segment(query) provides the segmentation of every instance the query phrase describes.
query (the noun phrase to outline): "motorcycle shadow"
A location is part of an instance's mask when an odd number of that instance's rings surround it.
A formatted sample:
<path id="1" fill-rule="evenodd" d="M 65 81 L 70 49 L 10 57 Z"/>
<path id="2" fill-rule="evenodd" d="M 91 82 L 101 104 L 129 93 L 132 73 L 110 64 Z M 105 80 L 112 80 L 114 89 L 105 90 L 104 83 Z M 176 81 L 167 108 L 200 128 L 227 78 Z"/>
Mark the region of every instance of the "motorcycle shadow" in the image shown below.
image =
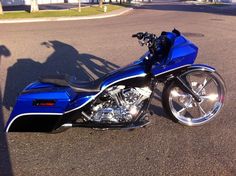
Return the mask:
<path id="1" fill-rule="evenodd" d="M 11 162 L 8 145 L 6 133 L 2 132 L 4 131 L 4 118 L 3 109 L 2 96 L 2 92 L 1 88 L 3 87 L 0 87 L 0 175 L 13 176 L 13 174 Z M 0 45 L 0 63 L 1 63 L 3 59 L 7 59 L 11 54 L 10 50 L 5 46 L 4 45 Z"/>
<path id="2" fill-rule="evenodd" d="M 45 62 L 41 63 L 32 59 L 28 58 L 24 58 L 18 59 L 15 64 L 8 68 L 3 101 L 3 104 L 9 111 L 11 107 L 13 107 L 17 97 L 27 85 L 39 79 L 39 77 L 48 75 L 63 74 L 75 76 L 78 81 L 90 81 L 103 76 L 103 75 L 108 73 L 119 68 L 119 66 L 115 64 L 96 56 L 90 54 L 84 53 L 80 53 L 77 49 L 70 45 L 59 41 L 55 40 L 41 43 L 40 44 L 50 49 L 53 49 L 53 54 L 49 55 Z M 161 107 L 152 104 L 151 108 L 156 115 L 167 118 Z M 161 93 L 159 90 L 159 94 Z"/>
<path id="3" fill-rule="evenodd" d="M 100 77 L 120 67 L 110 62 L 96 56 L 89 54 L 84 53 L 80 53 L 77 49 L 72 46 L 62 42 L 55 40 L 41 43 L 44 46 L 50 49 L 53 49 L 53 54 L 49 55 L 45 62 L 41 63 L 29 58 L 25 58 L 17 59 L 17 62 L 15 64 L 8 68 L 3 101 L 3 105 L 9 110 L 11 106 L 13 107 L 17 97 L 26 86 L 33 82 L 38 80 L 39 77 L 49 75 L 64 74 L 74 76 L 79 81 L 90 81 Z"/>
<path id="4" fill-rule="evenodd" d="M 162 89 L 164 88 L 159 86 L 155 89 L 154 96 L 151 106 L 150 104 L 150 110 L 156 115 L 160 117 L 162 117 L 169 120 L 173 121 L 165 112 L 162 106 Z"/>

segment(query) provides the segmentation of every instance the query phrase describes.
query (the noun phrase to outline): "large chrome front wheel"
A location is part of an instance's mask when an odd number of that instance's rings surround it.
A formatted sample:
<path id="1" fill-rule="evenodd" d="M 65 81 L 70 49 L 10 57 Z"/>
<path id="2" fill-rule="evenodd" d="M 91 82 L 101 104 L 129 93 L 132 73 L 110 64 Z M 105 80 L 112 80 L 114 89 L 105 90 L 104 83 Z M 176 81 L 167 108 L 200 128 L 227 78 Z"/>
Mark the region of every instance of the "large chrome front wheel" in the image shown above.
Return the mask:
<path id="1" fill-rule="evenodd" d="M 170 115 L 175 120 L 182 124 L 189 126 L 196 126 L 204 124 L 209 121 L 213 119 L 222 108 L 223 106 L 225 95 L 225 85 L 223 80 L 217 72 L 212 72 L 200 70 L 189 70 L 181 75 L 180 78 L 201 98 L 200 102 L 196 101 L 192 96 L 192 95 L 185 92 L 173 81 L 166 84 L 163 91 L 162 100 L 163 107 L 169 116 Z"/>

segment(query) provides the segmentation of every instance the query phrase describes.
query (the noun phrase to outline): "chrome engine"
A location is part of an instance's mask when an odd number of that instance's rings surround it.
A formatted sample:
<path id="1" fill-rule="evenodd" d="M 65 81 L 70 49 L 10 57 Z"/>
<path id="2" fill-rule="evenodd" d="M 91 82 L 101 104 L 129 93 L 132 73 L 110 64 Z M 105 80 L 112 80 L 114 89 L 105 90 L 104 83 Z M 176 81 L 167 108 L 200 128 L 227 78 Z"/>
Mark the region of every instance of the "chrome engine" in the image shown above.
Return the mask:
<path id="1" fill-rule="evenodd" d="M 106 90 L 106 92 L 101 95 L 98 100 L 95 101 L 92 105 L 91 110 L 91 114 L 90 119 L 93 121 L 101 123 L 116 123 L 129 122 L 133 120 L 137 115 L 140 111 L 143 106 L 145 100 L 150 97 L 151 93 L 151 91 L 148 87 L 138 88 L 140 87 L 128 88 L 123 85 L 117 85 L 119 86 L 114 86 Z"/>

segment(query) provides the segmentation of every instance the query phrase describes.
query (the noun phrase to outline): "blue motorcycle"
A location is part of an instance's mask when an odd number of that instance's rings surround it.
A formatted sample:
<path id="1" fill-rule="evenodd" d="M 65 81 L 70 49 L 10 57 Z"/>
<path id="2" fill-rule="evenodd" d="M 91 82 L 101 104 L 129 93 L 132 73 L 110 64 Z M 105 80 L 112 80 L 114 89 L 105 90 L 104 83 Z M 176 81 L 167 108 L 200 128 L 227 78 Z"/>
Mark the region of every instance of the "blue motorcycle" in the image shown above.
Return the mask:
<path id="1" fill-rule="evenodd" d="M 204 124 L 214 118 L 219 112 L 223 106 L 225 94 L 225 85 L 223 80 L 214 68 L 206 65 L 198 64 L 193 64 L 196 58 L 198 50 L 197 46 L 187 39 L 178 31 L 175 29 L 171 32 L 162 32 L 160 36 L 145 32 L 140 32 L 131 36 L 138 39 L 141 46 L 148 46 L 148 51 L 140 59 L 124 67 L 107 74 L 97 80 L 90 82 L 78 82 L 74 77 L 65 75 L 45 76 L 27 86 L 19 96 L 5 128 L 5 132 L 60 132 L 72 127 L 83 127 L 101 129 L 132 129 L 147 126 L 150 122 L 149 117 L 153 114 L 149 110 L 150 103 L 154 96 L 155 89 L 158 83 L 163 83 L 162 104 L 166 113 L 172 120 L 188 126 L 196 126 Z"/>

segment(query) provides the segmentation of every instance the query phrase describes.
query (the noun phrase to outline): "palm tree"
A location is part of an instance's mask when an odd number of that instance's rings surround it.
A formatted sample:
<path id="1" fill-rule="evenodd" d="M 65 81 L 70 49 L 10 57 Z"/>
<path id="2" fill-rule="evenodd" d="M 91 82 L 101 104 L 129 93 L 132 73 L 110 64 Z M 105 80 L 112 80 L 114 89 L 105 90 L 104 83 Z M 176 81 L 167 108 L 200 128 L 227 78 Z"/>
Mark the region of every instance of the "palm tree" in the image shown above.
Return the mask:
<path id="1" fill-rule="evenodd" d="M 103 4 L 103 0 L 99 0 L 99 7 L 102 8 Z"/>
<path id="2" fill-rule="evenodd" d="M 31 0 L 31 8 L 30 12 L 35 12 L 39 11 L 38 3 L 37 0 Z"/>
<path id="3" fill-rule="evenodd" d="M 78 0 L 78 11 L 81 12 L 81 0 Z"/>
<path id="4" fill-rule="evenodd" d="M 1 0 L 0 1 L 0 15 L 4 13 L 3 12 L 2 4 Z"/>

